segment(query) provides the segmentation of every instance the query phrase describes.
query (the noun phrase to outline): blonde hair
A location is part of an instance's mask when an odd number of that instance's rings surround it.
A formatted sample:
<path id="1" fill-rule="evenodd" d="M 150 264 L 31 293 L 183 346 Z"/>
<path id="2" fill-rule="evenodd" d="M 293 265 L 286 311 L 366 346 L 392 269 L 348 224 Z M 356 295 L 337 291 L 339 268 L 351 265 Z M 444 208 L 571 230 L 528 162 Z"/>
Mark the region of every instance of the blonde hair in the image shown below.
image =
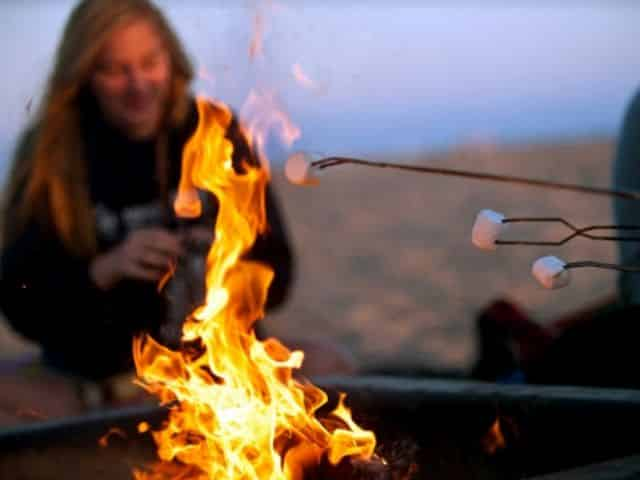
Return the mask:
<path id="1" fill-rule="evenodd" d="M 148 0 L 83 0 L 73 10 L 65 27 L 45 93 L 32 129 L 23 136 L 14 155 L 3 208 L 2 240 L 5 245 L 17 236 L 31 219 L 46 222 L 55 231 L 69 251 L 80 256 L 90 256 L 96 252 L 96 237 L 94 215 L 89 195 L 86 163 L 80 127 L 80 95 L 88 82 L 102 47 L 111 33 L 125 22 L 141 19 L 150 21 L 164 41 L 171 59 L 172 79 L 164 128 L 179 124 L 188 112 L 188 85 L 193 76 L 192 66 L 176 35 L 161 11 Z"/>

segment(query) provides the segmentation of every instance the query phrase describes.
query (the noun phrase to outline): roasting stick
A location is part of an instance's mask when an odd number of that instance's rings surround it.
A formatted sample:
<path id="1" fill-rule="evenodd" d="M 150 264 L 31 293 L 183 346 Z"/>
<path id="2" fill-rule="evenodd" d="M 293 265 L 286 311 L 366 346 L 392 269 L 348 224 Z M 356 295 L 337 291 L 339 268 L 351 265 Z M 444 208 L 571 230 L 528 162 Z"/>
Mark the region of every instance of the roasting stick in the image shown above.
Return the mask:
<path id="1" fill-rule="evenodd" d="M 588 232 L 603 230 L 640 230 L 639 226 L 595 226 L 578 228 L 562 218 L 507 218 L 501 213 L 487 209 L 479 211 L 472 229 L 472 243 L 479 249 L 489 251 L 496 250 L 498 245 L 526 245 L 559 246 L 578 236 L 585 237 L 592 240 L 632 241 L 640 241 L 640 237 L 618 237 L 594 235 Z M 566 262 L 554 256 L 547 256 L 537 259 L 532 266 L 532 274 L 543 287 L 550 289 L 562 288 L 570 283 L 569 269 L 590 267 L 615 270 L 630 273 L 640 273 L 640 268 L 593 261 L 586 261 Z M 574 232 L 560 241 L 510 241 L 500 240 L 499 236 L 507 230 L 510 224 L 519 222 L 554 222 L 563 224 Z"/>
<path id="2" fill-rule="evenodd" d="M 477 215 L 472 232 L 472 242 L 479 248 L 485 250 L 495 250 L 498 245 L 529 245 L 560 246 L 579 236 L 593 240 L 622 241 L 640 241 L 640 237 L 622 237 L 606 235 L 596 235 L 590 232 L 606 230 L 631 231 L 640 231 L 640 226 L 595 225 L 579 228 L 562 218 L 557 217 L 549 218 L 507 218 L 502 214 L 485 208 Z M 596 187 L 533 179 L 522 177 L 475 172 L 464 170 L 370 161 L 356 158 L 344 157 L 327 157 L 314 160 L 308 153 L 298 152 L 289 156 L 285 165 L 285 174 L 290 182 L 299 185 L 314 185 L 319 183 L 319 173 L 323 170 L 336 166 L 349 164 L 377 168 L 387 168 L 422 173 L 452 176 L 499 182 L 613 197 L 631 200 L 640 200 L 640 192 Z M 591 267 L 631 273 L 640 273 L 640 267 L 632 267 L 593 261 L 566 262 L 554 256 L 547 256 L 537 259 L 532 266 L 532 274 L 543 287 L 550 289 L 562 288 L 570 283 L 569 269 Z M 521 222 L 554 222 L 563 224 L 574 232 L 559 241 L 499 240 L 498 236 L 505 231 L 509 224 Z"/>
<path id="3" fill-rule="evenodd" d="M 322 169 L 343 164 L 353 164 L 381 168 L 389 168 L 423 173 L 461 177 L 515 184 L 534 186 L 559 190 L 563 190 L 600 195 L 611 196 L 633 200 L 640 200 L 640 192 L 609 189 L 600 187 L 591 187 L 580 185 L 533 179 L 521 177 L 475 172 L 464 170 L 422 166 L 416 166 L 383 162 L 376 162 L 352 158 L 338 157 L 331 157 L 312 162 L 312 167 Z"/>
<path id="4" fill-rule="evenodd" d="M 594 225 L 580 228 L 561 217 L 533 217 L 507 218 L 501 213 L 486 209 L 478 213 L 472 231 L 472 241 L 474 245 L 483 250 L 495 250 L 497 245 L 526 245 L 549 246 L 560 246 L 577 237 L 581 237 L 597 241 L 607 241 L 640 242 L 640 236 L 624 236 L 598 235 L 590 232 L 605 231 L 631 231 L 636 232 L 640 231 L 640 226 L 622 225 Z M 498 238 L 512 223 L 558 223 L 563 225 L 573 232 L 559 240 L 551 241 L 529 240 L 502 240 Z"/>
<path id="5" fill-rule="evenodd" d="M 348 164 L 377 168 L 394 169 L 422 173 L 451 176 L 531 186 L 599 195 L 610 196 L 632 200 L 640 200 L 640 192 L 587 186 L 513 176 L 476 172 L 464 170 L 383 162 L 379 162 L 347 157 L 327 157 L 314 160 L 312 156 L 303 152 L 296 152 L 289 157 L 285 166 L 285 172 L 290 182 L 298 184 L 314 184 L 319 182 L 317 173 L 328 168 Z"/>
<path id="6" fill-rule="evenodd" d="M 569 270 L 579 268 L 592 267 L 602 269 L 607 269 L 630 273 L 640 273 L 640 268 L 636 267 L 623 266 L 615 264 L 592 261 L 583 261 L 567 262 L 555 256 L 546 256 L 538 259 L 532 264 L 532 274 L 537 281 L 545 288 L 550 289 L 557 289 L 566 286 L 570 283 L 570 277 Z"/>
<path id="7" fill-rule="evenodd" d="M 503 240 L 497 240 L 496 243 L 502 245 L 530 245 L 553 246 L 559 246 L 564 244 L 577 237 L 581 237 L 598 241 L 635 242 L 640 242 L 640 236 L 626 236 L 596 235 L 589 232 L 604 231 L 629 231 L 636 232 L 640 231 L 640 226 L 624 225 L 593 225 L 580 228 L 575 226 L 568 221 L 562 218 L 530 218 L 525 217 L 521 218 L 505 218 L 503 223 L 522 223 L 526 222 L 537 223 L 561 223 L 574 232 L 560 240 L 554 241 Z"/>

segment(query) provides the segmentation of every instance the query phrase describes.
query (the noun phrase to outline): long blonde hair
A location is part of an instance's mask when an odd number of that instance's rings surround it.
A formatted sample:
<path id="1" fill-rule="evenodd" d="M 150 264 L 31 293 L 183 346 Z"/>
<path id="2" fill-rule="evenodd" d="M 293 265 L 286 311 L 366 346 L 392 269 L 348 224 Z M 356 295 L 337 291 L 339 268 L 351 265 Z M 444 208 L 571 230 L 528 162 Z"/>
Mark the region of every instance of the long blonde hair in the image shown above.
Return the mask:
<path id="1" fill-rule="evenodd" d="M 89 195 L 87 169 L 80 127 L 80 95 L 87 84 L 101 49 L 111 33 L 125 22 L 138 19 L 148 20 L 153 24 L 164 41 L 171 58 L 172 82 L 164 128 L 179 124 L 186 116 L 188 109 L 188 85 L 193 76 L 193 68 L 176 35 L 160 10 L 148 0 L 82 0 L 71 13 L 57 51 L 54 66 L 33 127 L 21 139 L 14 155 L 3 206 L 2 239 L 4 246 L 16 237 L 31 219 L 46 222 L 53 228 L 68 250 L 79 256 L 89 256 L 96 252 L 96 237 L 94 215 Z"/>

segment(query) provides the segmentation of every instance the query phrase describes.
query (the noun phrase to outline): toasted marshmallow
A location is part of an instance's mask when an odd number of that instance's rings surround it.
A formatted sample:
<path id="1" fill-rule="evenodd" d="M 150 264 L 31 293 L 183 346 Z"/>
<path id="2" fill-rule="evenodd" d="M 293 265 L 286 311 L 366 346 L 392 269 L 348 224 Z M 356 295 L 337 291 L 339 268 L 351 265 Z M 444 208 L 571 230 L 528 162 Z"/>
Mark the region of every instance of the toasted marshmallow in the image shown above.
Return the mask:
<path id="1" fill-rule="evenodd" d="M 507 224 L 503 223 L 505 216 L 502 214 L 488 209 L 484 209 L 477 214 L 472 231 L 472 243 L 478 248 L 483 250 L 492 251 L 496 249 L 496 241 L 501 233 L 507 228 Z"/>
<path id="2" fill-rule="evenodd" d="M 313 168 L 311 164 L 312 160 L 311 156 L 303 152 L 296 152 L 289 156 L 285 164 L 285 175 L 290 182 L 297 185 L 315 185 L 319 183 L 319 180 L 317 176 L 317 170 Z"/>
<path id="3" fill-rule="evenodd" d="M 570 283 L 570 273 L 565 267 L 567 263 L 554 256 L 546 256 L 538 259 L 533 263 L 532 270 L 532 274 L 541 285 L 548 289 L 556 289 L 564 287 Z"/>
<path id="4" fill-rule="evenodd" d="M 198 218 L 202 212 L 202 203 L 198 191 L 192 187 L 190 188 L 180 188 L 174 201 L 174 211 L 179 218 Z"/>

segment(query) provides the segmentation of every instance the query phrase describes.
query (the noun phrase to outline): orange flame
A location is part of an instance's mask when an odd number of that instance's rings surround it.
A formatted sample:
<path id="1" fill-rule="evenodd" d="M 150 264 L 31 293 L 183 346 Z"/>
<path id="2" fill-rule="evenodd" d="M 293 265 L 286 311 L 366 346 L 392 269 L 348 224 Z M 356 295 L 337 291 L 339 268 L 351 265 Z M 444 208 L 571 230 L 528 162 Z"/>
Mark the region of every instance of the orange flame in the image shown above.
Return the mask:
<path id="1" fill-rule="evenodd" d="M 487 454 L 492 455 L 498 451 L 506 447 L 506 443 L 505 438 L 502 431 L 501 424 L 499 416 L 494 422 L 485 436 L 483 437 L 482 442 L 484 448 Z"/>
<path id="2" fill-rule="evenodd" d="M 339 407 L 330 415 L 335 419 L 321 422 L 314 414 L 327 400 L 327 395 L 316 386 L 293 379 L 292 370 L 301 366 L 304 354 L 300 351 L 290 351 L 276 339 L 257 341 L 252 326 L 262 316 L 268 288 L 273 276 L 272 270 L 263 264 L 242 259 L 259 234 L 266 230 L 265 196 L 268 174 L 264 168 L 245 163 L 238 168 L 231 163 L 232 145 L 224 136 L 232 116 L 227 108 L 199 100 L 199 126 L 184 150 L 182 175 L 176 209 L 191 214 L 198 209 L 194 188 L 207 189 L 219 199 L 219 207 L 214 242 L 208 254 L 206 302 L 186 321 L 183 331 L 184 348 L 180 351 L 169 350 L 148 336 L 134 340 L 134 357 L 139 377 L 145 388 L 159 396 L 162 402 L 170 406 L 169 419 L 160 431 L 151 432 L 158 446 L 158 456 L 164 462 L 148 471 L 134 471 L 135 478 L 142 480 L 175 478 L 218 479 L 301 480 L 306 470 L 325 456 L 334 465 L 347 456 L 370 459 L 375 447 L 375 435 L 355 424 L 341 397 Z"/>
<path id="3" fill-rule="evenodd" d="M 284 144 L 289 147 L 299 138 L 301 134 L 300 130 L 291 120 L 287 113 L 280 107 L 274 92 L 259 92 L 253 89 L 250 93 L 241 110 L 241 117 L 247 120 L 247 130 L 245 133 L 247 137 L 254 145 L 262 162 L 262 167 L 269 171 L 269 165 L 265 160 L 267 157 L 265 149 L 266 143 L 269 133 L 273 130 L 277 133 Z"/>

